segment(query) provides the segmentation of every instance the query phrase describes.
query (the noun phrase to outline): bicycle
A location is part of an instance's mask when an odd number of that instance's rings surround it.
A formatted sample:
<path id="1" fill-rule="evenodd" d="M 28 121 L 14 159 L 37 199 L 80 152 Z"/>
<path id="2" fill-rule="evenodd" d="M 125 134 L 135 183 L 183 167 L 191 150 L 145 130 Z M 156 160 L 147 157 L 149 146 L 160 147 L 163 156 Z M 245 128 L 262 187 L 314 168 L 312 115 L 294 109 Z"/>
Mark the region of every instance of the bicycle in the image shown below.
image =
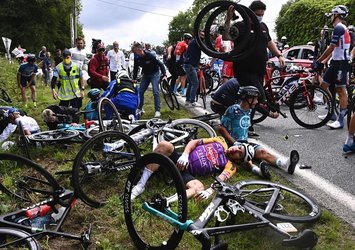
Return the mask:
<path id="1" fill-rule="evenodd" d="M 216 195 L 195 222 L 187 219 L 187 202 L 186 191 L 180 173 L 173 162 L 168 158 L 158 153 L 151 153 L 139 159 L 129 173 L 126 183 L 123 203 L 126 226 L 133 243 L 137 249 L 175 249 L 179 244 L 185 231 L 191 233 L 202 245 L 202 249 L 227 249 L 228 244 L 221 241 L 221 235 L 229 233 L 259 228 L 268 226 L 283 237 L 283 245 L 304 248 L 313 248 L 317 243 L 317 235 L 312 231 L 307 229 L 297 235 L 285 230 L 285 225 L 293 230 L 298 229 L 292 223 L 304 223 L 313 222 L 320 218 L 321 212 L 319 205 L 307 196 L 295 190 L 279 184 L 263 181 L 252 180 L 239 182 L 233 185 L 224 183 L 216 178 L 211 187 L 216 191 Z M 153 174 L 149 179 L 142 194 L 132 201 L 130 198 L 133 187 L 141 177 L 142 170 L 149 164 L 158 164 L 164 171 L 163 175 Z M 234 219 L 244 216 L 250 219 L 237 222 Z M 211 227 L 206 226 L 215 219 L 215 225 Z M 214 246 L 212 247 L 212 237 L 214 237 Z"/>
<path id="2" fill-rule="evenodd" d="M 11 202 L 15 202 L 16 206 L 16 211 L 0 215 L 0 248 L 12 249 L 16 248 L 27 249 L 41 249 L 37 239 L 44 236 L 62 237 L 79 241 L 86 250 L 90 244 L 90 237 L 91 227 L 81 235 L 75 235 L 68 233 L 62 231 L 62 226 L 74 205 L 75 205 L 76 199 L 73 192 L 65 189 L 59 185 L 52 175 L 39 165 L 28 159 L 17 155 L 0 153 L 0 189 L 3 193 L 12 197 Z"/>
<path id="3" fill-rule="evenodd" d="M 199 86 L 197 90 L 195 101 L 197 102 L 198 98 L 200 97 L 203 103 L 203 108 L 206 109 L 206 100 L 207 92 L 206 81 L 205 74 L 207 77 L 208 75 L 210 80 L 209 82 L 210 86 L 213 86 L 212 77 L 211 78 L 208 74 L 204 73 L 204 66 L 202 66 L 201 63 L 197 69 L 197 74 L 199 82 Z"/>
<path id="4" fill-rule="evenodd" d="M 12 103 L 12 99 L 11 98 L 5 89 L 1 88 L 0 89 L 0 102 L 6 103 L 7 104 Z"/>
<path id="5" fill-rule="evenodd" d="M 279 112 L 285 119 L 287 115 L 281 111 L 280 106 L 285 103 L 290 109 L 290 113 L 295 122 L 301 126 L 310 129 L 318 128 L 326 124 L 331 118 L 332 112 L 334 108 L 334 103 L 330 94 L 320 87 L 312 84 L 311 85 L 312 73 L 304 70 L 299 70 L 295 73 L 291 73 L 287 75 L 280 76 L 276 78 L 282 77 L 287 78 L 282 84 L 281 87 L 276 87 L 283 90 L 276 94 L 272 85 L 270 84 L 276 79 L 272 78 L 265 82 L 264 87 L 266 99 L 266 104 L 257 104 L 262 108 Z M 263 122 L 268 116 L 267 112 L 263 113 L 255 112 L 255 115 L 252 121 L 253 124 Z M 321 101 L 316 101 L 317 97 Z M 321 118 L 324 114 L 325 118 Z"/>
<path id="6" fill-rule="evenodd" d="M 171 77 L 168 78 L 168 80 L 162 80 L 162 78 L 161 76 L 160 83 L 160 88 L 164 99 L 166 103 L 170 110 L 174 110 L 175 109 L 179 110 L 180 109 L 180 105 L 175 94 L 172 90 L 170 86 Z"/>

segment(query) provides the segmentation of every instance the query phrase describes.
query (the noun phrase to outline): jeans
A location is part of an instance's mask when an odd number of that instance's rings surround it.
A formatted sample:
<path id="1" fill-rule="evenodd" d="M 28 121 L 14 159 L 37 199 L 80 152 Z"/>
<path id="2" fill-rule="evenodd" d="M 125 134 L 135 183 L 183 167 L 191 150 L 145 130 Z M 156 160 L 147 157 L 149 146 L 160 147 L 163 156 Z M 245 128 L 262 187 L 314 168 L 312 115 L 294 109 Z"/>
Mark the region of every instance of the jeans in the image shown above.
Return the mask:
<path id="1" fill-rule="evenodd" d="M 186 101 L 191 103 L 195 102 L 196 98 L 196 94 L 199 84 L 199 82 L 197 74 L 197 67 L 190 64 L 185 64 L 183 65 L 185 72 L 186 70 L 186 74 L 189 85 L 187 90 Z"/>
<path id="2" fill-rule="evenodd" d="M 139 109 L 143 109 L 142 108 L 144 104 L 144 94 L 148 87 L 151 81 L 151 84 L 152 82 L 154 101 L 155 111 L 160 111 L 160 104 L 159 85 L 160 75 L 160 71 L 155 72 L 157 73 L 149 74 L 150 75 L 143 74 L 140 84 L 139 89 L 140 100 Z"/>

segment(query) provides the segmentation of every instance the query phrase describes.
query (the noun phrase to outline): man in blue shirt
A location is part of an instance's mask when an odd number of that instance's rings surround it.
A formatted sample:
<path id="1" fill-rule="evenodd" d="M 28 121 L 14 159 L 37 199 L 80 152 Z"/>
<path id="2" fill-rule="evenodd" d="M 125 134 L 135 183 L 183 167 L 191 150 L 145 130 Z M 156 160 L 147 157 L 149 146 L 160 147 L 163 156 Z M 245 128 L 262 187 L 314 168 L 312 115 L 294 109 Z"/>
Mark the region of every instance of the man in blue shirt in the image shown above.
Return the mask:
<path id="1" fill-rule="evenodd" d="M 140 103 L 138 109 L 138 113 L 143 113 L 144 98 L 144 94 L 148 87 L 151 81 L 153 87 L 153 91 L 155 111 L 155 117 L 161 117 L 160 108 L 159 83 L 160 77 L 160 71 L 163 76 L 163 80 L 167 80 L 166 71 L 163 63 L 156 58 L 155 55 L 148 51 L 143 49 L 143 46 L 139 43 L 134 43 L 131 49 L 134 54 L 138 56 L 134 58 L 133 82 L 137 82 L 137 75 L 139 65 L 142 69 L 142 78 L 140 84 L 139 91 Z"/>
<path id="2" fill-rule="evenodd" d="M 35 56 L 31 54 L 29 54 L 27 58 L 27 63 L 22 64 L 19 68 L 17 74 L 17 81 L 18 85 L 21 90 L 21 92 L 22 100 L 26 107 L 27 107 L 27 103 L 26 88 L 30 86 L 32 97 L 34 107 L 36 107 L 36 95 L 35 78 L 36 74 L 38 71 L 38 67 L 35 63 Z"/>

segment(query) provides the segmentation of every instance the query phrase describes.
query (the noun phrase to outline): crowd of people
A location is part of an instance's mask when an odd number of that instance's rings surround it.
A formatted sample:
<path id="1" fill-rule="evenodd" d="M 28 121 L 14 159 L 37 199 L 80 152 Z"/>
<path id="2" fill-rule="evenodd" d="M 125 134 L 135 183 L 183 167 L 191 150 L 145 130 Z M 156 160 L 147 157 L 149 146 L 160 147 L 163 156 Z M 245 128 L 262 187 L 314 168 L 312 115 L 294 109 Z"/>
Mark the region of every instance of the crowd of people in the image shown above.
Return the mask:
<path id="1" fill-rule="evenodd" d="M 211 189 L 205 189 L 196 176 L 209 174 L 217 169 L 221 180 L 227 180 L 236 172 L 237 166 L 243 165 L 252 172 L 265 178 L 271 178 L 269 166 L 277 167 L 293 174 L 299 159 L 298 151 L 293 150 L 287 158 L 279 158 L 259 145 L 250 143 L 247 138 L 253 130 L 251 122 L 253 111 L 257 104 L 266 102 L 263 86 L 264 76 L 269 53 L 278 58 L 281 67 L 286 64 L 281 51 L 288 47 L 286 37 L 281 38 L 281 47 L 276 45 L 270 36 L 268 27 L 262 20 L 267 7 L 262 1 L 256 0 L 249 7 L 255 14 L 259 22 L 251 24 L 251 29 L 260 28 L 260 36 L 254 49 L 248 56 L 229 62 L 224 62 L 222 73 L 223 84 L 214 94 L 211 101 L 211 109 L 222 117 L 218 131 L 221 137 L 194 140 L 189 143 L 182 154 L 178 153 L 169 142 L 161 142 L 154 150 L 170 157 L 181 171 L 187 188 L 188 196 L 206 200 L 212 193 Z M 87 85 L 93 90 L 88 93 L 99 95 L 100 90 L 104 90 L 102 96 L 110 98 L 119 110 L 130 115 L 144 114 L 144 96 L 151 82 L 154 100 L 154 118 L 161 117 L 159 81 L 168 79 L 166 67 L 171 75 L 171 87 L 175 94 L 185 97 L 185 107 L 196 107 L 200 106 L 195 100 L 199 82 L 197 72 L 201 56 L 201 50 L 195 38 L 189 33 L 184 33 L 181 40 L 167 48 L 165 65 L 157 57 L 156 53 L 147 46 L 137 42 L 132 43 L 131 51 L 134 55 L 134 65 L 132 79 L 128 74 L 124 54 L 119 48 L 119 43 L 114 41 L 111 50 L 107 51 L 104 43 L 98 43 L 94 54 L 89 61 L 83 38 L 77 37 L 75 48 L 56 49 L 53 67 L 45 45 L 38 54 L 44 78 L 44 84 L 51 86 L 53 99 L 59 101 L 58 106 L 80 110 L 83 105 L 85 87 L 84 74 L 88 73 Z M 330 45 L 314 63 L 314 68 L 319 71 L 330 61 L 329 66 L 325 72 L 320 86 L 329 92 L 329 86 L 334 85 L 339 98 L 340 108 L 339 116 L 333 118 L 334 122 L 328 125 L 335 129 L 344 127 L 344 119 L 347 109 L 347 96 L 346 87 L 349 81 L 350 59 L 355 59 L 355 52 L 353 48 L 350 56 L 351 41 L 348 29 L 343 23 L 348 14 L 347 7 L 338 4 L 331 11 L 331 19 L 334 29 Z M 236 38 L 230 36 L 229 30 L 233 28 L 243 32 L 244 22 L 231 22 L 235 10 L 232 4 L 228 9 L 222 32 L 215 25 L 211 26 L 210 34 L 214 42 L 217 51 L 227 52 L 233 49 L 234 44 L 238 44 L 242 33 Z M 21 90 L 22 100 L 27 107 L 26 88 L 30 87 L 32 96 L 33 106 L 36 107 L 36 74 L 38 70 L 35 55 L 29 55 L 26 62 L 19 67 L 17 78 L 18 85 Z M 39 131 L 39 127 L 33 118 L 27 116 L 17 109 L 4 109 L 3 112 L 8 119 L 8 125 L 0 137 L 3 142 L 21 121 L 27 135 Z M 151 174 L 158 169 L 149 165 L 145 170 L 140 181 L 134 188 L 132 200 L 144 191 L 144 186 Z M 347 139 L 343 148 L 344 152 L 355 151 L 355 114 L 351 119 Z M 48 107 L 43 114 L 47 122 L 52 121 L 54 112 L 60 112 Z M 278 118 L 278 112 L 262 109 L 272 118 Z M 211 162 L 209 154 L 218 154 L 217 162 Z M 137 83 L 139 66 L 143 73 L 138 87 Z M 198 35 L 203 39 L 205 35 L 202 30 Z M 52 68 L 53 76 L 49 77 Z M 209 64 L 213 64 L 215 57 Z M 261 163 L 256 165 L 255 160 Z M 207 165 L 201 163 L 208 161 Z"/>

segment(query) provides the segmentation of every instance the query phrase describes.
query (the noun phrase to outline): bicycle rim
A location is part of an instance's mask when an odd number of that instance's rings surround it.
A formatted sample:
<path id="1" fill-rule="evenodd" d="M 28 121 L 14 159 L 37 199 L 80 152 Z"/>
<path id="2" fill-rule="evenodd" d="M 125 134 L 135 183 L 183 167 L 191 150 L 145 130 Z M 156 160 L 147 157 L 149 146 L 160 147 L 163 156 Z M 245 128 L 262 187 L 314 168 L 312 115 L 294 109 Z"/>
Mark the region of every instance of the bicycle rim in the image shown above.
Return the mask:
<path id="1" fill-rule="evenodd" d="M 160 154 L 155 153 L 151 153 L 138 160 L 134 168 L 129 173 L 125 187 L 124 204 L 124 209 L 126 225 L 130 236 L 137 249 L 175 249 L 179 243 L 183 235 L 184 231 L 180 230 L 161 218 L 143 209 L 142 204 L 146 202 L 159 211 L 165 214 L 169 211 L 170 213 L 174 213 L 176 219 L 180 222 L 185 222 L 187 217 L 187 201 L 185 188 L 181 176 L 174 163 L 168 158 Z M 146 183 L 144 191 L 131 202 L 132 189 L 137 184 L 141 177 L 142 172 L 146 166 L 151 164 L 158 164 L 154 166 L 159 166 L 159 170 L 152 174 Z M 166 205 L 166 201 L 175 196 L 175 201 L 171 201 L 170 205 Z"/>
<path id="2" fill-rule="evenodd" d="M 310 198 L 302 193 L 279 184 L 263 181 L 256 181 L 252 180 L 250 181 L 243 181 L 236 184 L 240 190 L 246 201 L 246 205 L 251 207 L 259 212 L 264 213 L 266 207 L 269 203 L 275 189 L 279 192 L 279 193 L 270 213 L 263 215 L 266 217 L 289 222 L 313 222 L 320 218 L 321 212 L 319 205 Z"/>
<path id="3" fill-rule="evenodd" d="M 313 85 L 306 85 L 307 91 L 304 90 L 304 87 L 299 88 L 291 95 L 289 103 L 290 113 L 295 122 L 301 126 L 309 129 L 313 129 L 321 127 L 329 121 L 331 117 L 334 105 L 331 96 L 324 90 L 321 87 Z M 312 104 L 310 104 L 307 101 L 308 96 L 309 97 Z"/>
<path id="4" fill-rule="evenodd" d="M 104 205 L 111 199 L 120 198 L 122 193 L 125 179 L 129 170 L 140 156 L 138 148 L 132 139 L 128 136 L 118 131 L 105 131 L 86 141 L 79 152 L 74 161 L 72 174 L 72 178 L 75 194 L 87 204 L 93 207 L 100 207 Z"/>
<path id="5" fill-rule="evenodd" d="M 28 159 L 17 155 L 2 153 L 0 156 L 0 190 L 2 190 L 9 195 L 15 198 L 15 201 L 19 207 L 31 204 L 32 205 L 51 197 L 55 190 L 61 190 L 61 188 L 54 178 L 44 169 L 39 165 Z"/>
<path id="6" fill-rule="evenodd" d="M 24 231 L 18 229 L 12 228 L 0 228 L 0 248 L 13 249 L 23 249 L 40 250 L 41 248 L 39 244 L 36 239 L 31 237 L 27 238 L 30 234 Z M 24 238 L 26 238 L 22 240 L 17 242 L 15 242 L 14 241 Z M 11 242 L 14 242 L 14 243 L 12 245 Z M 11 245 L 6 245 L 6 244 L 10 244 Z"/>
<path id="7" fill-rule="evenodd" d="M 174 144 L 175 148 L 184 148 L 187 144 L 190 141 L 194 139 L 205 138 L 216 137 L 217 135 L 213 128 L 204 122 L 198 120 L 190 119 L 177 119 L 172 122 L 169 126 L 171 128 L 178 129 L 176 130 L 186 131 L 189 133 L 188 137 L 175 143 Z M 180 135 L 178 135 L 173 134 L 164 132 L 158 137 L 158 141 L 167 140 L 165 141 L 170 141 L 174 139 Z"/>
<path id="8" fill-rule="evenodd" d="M 73 130 L 57 129 L 59 130 L 52 130 L 48 131 L 40 132 L 30 135 L 28 135 L 28 139 L 31 141 L 42 142 L 57 142 L 62 141 L 69 140 L 79 135 L 79 131 Z"/>
<path id="9" fill-rule="evenodd" d="M 109 99 L 105 97 L 100 99 L 97 107 L 98 111 L 98 114 L 100 131 L 114 130 L 123 131 L 122 123 L 120 114 L 115 106 L 110 99 Z"/>

